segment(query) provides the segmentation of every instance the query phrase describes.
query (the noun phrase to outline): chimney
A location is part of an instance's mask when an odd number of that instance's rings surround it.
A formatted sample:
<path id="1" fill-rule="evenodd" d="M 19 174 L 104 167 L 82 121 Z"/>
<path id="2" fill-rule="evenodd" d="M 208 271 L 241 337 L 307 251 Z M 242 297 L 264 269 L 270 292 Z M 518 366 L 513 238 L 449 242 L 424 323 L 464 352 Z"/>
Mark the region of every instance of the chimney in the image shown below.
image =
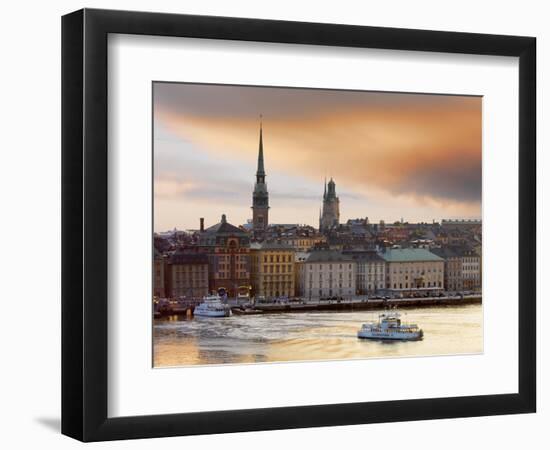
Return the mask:
<path id="1" fill-rule="evenodd" d="M 204 218 L 201 217 L 200 220 L 200 232 L 203 232 L 204 230 Z"/>

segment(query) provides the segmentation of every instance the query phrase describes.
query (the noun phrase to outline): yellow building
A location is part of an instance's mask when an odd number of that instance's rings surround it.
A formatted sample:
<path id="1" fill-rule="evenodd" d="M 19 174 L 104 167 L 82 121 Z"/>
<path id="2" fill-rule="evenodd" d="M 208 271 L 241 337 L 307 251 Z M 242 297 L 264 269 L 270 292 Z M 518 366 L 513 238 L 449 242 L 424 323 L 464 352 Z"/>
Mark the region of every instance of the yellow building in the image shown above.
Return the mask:
<path id="1" fill-rule="evenodd" d="M 267 300 L 282 297 L 293 298 L 295 294 L 294 249 L 287 245 L 276 242 L 264 242 L 262 243 L 254 243 L 250 245 L 252 294 L 257 299 L 262 296 Z"/>

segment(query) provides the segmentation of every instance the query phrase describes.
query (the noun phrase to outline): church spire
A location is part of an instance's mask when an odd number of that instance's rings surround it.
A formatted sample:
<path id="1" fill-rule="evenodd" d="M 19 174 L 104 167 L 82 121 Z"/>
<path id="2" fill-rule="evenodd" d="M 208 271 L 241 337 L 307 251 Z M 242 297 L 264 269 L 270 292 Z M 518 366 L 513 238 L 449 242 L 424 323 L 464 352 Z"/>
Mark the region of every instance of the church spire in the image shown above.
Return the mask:
<path id="1" fill-rule="evenodd" d="M 258 238 L 267 228 L 269 223 L 268 219 L 269 203 L 269 195 L 267 190 L 267 186 L 265 182 L 265 176 L 263 148 L 263 140 L 262 117 L 260 114 L 260 133 L 259 140 L 258 159 L 256 177 L 256 182 L 254 186 L 253 197 L 253 203 L 252 207 L 253 215 L 252 221 L 255 234 Z"/>
<path id="2" fill-rule="evenodd" d="M 262 117 L 260 114 L 260 128 L 259 147 L 258 160 L 257 171 L 256 175 L 264 177 L 265 175 L 264 165 L 263 148 L 262 124 Z"/>

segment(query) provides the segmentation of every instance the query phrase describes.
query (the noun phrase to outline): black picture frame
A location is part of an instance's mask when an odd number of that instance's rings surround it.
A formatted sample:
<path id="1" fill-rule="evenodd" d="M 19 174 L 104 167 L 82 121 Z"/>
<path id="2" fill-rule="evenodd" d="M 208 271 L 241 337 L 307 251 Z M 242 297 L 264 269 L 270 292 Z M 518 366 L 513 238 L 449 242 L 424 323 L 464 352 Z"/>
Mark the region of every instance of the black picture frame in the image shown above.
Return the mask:
<path id="1" fill-rule="evenodd" d="M 526 37 L 266 20 L 84 9 L 62 17 L 62 433 L 83 441 L 90 441 L 328 426 L 536 412 L 536 44 L 536 38 Z M 200 38 L 385 49 L 509 56 L 519 57 L 519 277 L 519 384 L 517 393 L 460 397 L 305 406 L 109 418 L 107 414 L 108 385 L 107 330 L 107 193 L 107 37 L 109 33 Z"/>

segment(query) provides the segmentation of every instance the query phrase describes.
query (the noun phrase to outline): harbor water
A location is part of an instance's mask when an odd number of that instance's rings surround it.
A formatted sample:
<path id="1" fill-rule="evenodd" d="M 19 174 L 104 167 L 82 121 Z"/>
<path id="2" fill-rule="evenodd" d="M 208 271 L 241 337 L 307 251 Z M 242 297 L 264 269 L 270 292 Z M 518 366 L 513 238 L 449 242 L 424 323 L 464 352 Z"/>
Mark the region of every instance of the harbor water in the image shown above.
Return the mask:
<path id="1" fill-rule="evenodd" d="M 235 315 L 225 318 L 169 316 L 154 320 L 153 331 L 153 354 L 155 367 L 165 367 L 198 365 L 353 359 L 482 353 L 483 349 L 483 316 L 481 303 L 472 305 L 410 308 L 400 310 L 402 322 L 415 323 L 424 330 L 424 338 L 420 341 L 376 341 L 357 339 L 357 331 L 364 322 L 375 321 L 381 311 L 342 311 L 279 313 L 255 315 Z"/>

